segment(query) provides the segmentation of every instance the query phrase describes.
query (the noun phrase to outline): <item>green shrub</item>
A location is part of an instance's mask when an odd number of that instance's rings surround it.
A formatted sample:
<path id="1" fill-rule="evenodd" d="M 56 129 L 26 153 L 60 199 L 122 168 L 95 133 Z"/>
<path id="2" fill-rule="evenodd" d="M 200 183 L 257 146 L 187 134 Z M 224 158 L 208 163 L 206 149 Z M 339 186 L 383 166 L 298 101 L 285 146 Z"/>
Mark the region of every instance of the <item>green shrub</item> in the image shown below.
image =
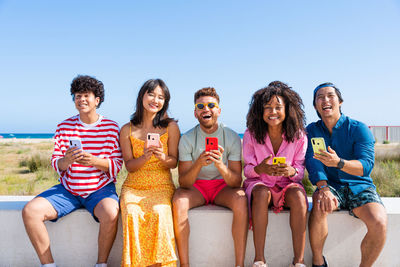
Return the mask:
<path id="1" fill-rule="evenodd" d="M 20 162 L 19 160 L 19 165 L 17 166 L 22 167 L 27 167 L 28 165 L 28 160 L 24 159 L 23 158 Z"/>
<path id="2" fill-rule="evenodd" d="M 400 161 L 399 156 L 395 157 L 391 157 L 391 159 L 378 159 L 375 161 L 375 165 L 371 175 L 377 188 L 378 193 L 382 196 L 387 197 L 400 197 Z"/>
<path id="3" fill-rule="evenodd" d="M 50 162 L 50 160 L 48 156 L 41 154 L 36 154 L 27 159 L 22 159 L 19 163 L 19 167 L 28 167 L 29 171 L 29 172 L 33 173 L 38 171 L 39 169 L 43 167 L 46 168 L 51 167 Z"/>
<path id="4" fill-rule="evenodd" d="M 306 192 L 308 196 L 312 196 L 313 192 L 315 191 L 315 187 L 312 184 L 308 177 L 308 173 L 305 169 L 305 174 L 303 179 L 302 182 L 303 185 Z"/>
<path id="5" fill-rule="evenodd" d="M 389 140 L 385 140 L 384 139 L 383 144 L 389 144 L 391 142 Z"/>

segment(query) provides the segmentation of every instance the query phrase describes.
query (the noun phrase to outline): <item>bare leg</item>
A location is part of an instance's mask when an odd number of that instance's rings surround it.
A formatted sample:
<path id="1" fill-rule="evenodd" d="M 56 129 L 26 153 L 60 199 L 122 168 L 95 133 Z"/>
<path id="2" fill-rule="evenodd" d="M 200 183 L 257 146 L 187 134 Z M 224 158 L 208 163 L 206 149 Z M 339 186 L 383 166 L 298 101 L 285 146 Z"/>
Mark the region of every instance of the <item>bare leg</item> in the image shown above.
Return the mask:
<path id="1" fill-rule="evenodd" d="M 98 238 L 98 256 L 97 263 L 107 263 L 108 257 L 114 241 L 116 235 L 118 223 L 119 206 L 117 201 L 111 198 L 105 198 L 96 205 L 94 212 L 100 223 L 100 226 Z"/>
<path id="2" fill-rule="evenodd" d="M 248 220 L 247 199 L 245 193 L 242 189 L 238 188 L 232 188 L 227 186 L 218 193 L 215 199 L 215 204 L 223 206 L 229 208 L 233 211 L 232 234 L 234 242 L 235 252 L 235 266 L 244 266 L 244 262 L 248 229 Z"/>
<path id="3" fill-rule="evenodd" d="M 294 259 L 293 263 L 304 263 L 304 258 L 305 242 L 306 234 L 307 212 L 307 207 L 305 195 L 301 189 L 297 187 L 293 187 L 286 190 L 285 196 L 285 206 L 290 207 L 290 225 L 292 233 L 292 239 L 294 255 Z"/>
<path id="4" fill-rule="evenodd" d="M 26 231 L 37 254 L 42 265 L 43 264 L 54 263 L 54 260 L 51 253 L 49 236 L 44 221 L 56 219 L 58 215 L 56 211 L 49 201 L 41 197 L 37 197 L 28 202 L 23 209 L 22 214 L 23 219 Z"/>
<path id="5" fill-rule="evenodd" d="M 255 249 L 255 255 L 254 262 L 259 261 L 263 261 L 265 264 L 265 258 L 264 251 L 265 247 L 266 231 L 268 223 L 268 209 L 271 199 L 271 194 L 268 188 L 262 185 L 258 185 L 253 188 L 252 193 L 252 215 L 253 233 L 253 237 Z"/>
<path id="6" fill-rule="evenodd" d="M 328 235 L 328 230 L 327 217 L 329 213 L 321 210 L 317 204 L 316 204 L 319 198 L 318 191 L 313 194 L 313 207 L 310 215 L 309 222 L 309 235 L 310 243 L 313 255 L 313 264 L 318 265 L 323 265 L 324 263 L 323 254 L 323 250 L 324 244 Z M 333 210 L 338 210 L 337 202 L 333 204 Z"/>
<path id="7" fill-rule="evenodd" d="M 190 189 L 178 188 L 175 193 L 173 197 L 172 203 L 173 207 L 173 216 L 175 236 L 179 257 L 181 267 L 185 266 L 189 266 L 189 240 L 190 228 L 188 218 L 188 213 L 189 209 L 203 205 L 204 205 L 205 201 L 204 197 L 202 195 L 195 187 L 191 187 Z"/>
<path id="8" fill-rule="evenodd" d="M 360 267 L 371 267 L 378 257 L 384 246 L 386 240 L 387 220 L 387 216 L 386 212 L 384 208 L 381 204 L 377 203 L 369 203 L 360 207 L 353 209 L 354 214 L 362 220 L 366 225 L 368 230 L 361 244 L 361 252 L 362 256 L 361 260 Z"/>

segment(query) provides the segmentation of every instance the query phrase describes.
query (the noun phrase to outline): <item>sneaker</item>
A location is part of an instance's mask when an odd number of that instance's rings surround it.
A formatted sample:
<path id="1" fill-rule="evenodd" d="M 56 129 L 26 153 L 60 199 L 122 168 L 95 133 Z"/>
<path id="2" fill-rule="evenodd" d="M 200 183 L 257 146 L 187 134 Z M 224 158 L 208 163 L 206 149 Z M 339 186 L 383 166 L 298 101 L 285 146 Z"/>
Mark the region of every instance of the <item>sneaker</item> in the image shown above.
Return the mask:
<path id="1" fill-rule="evenodd" d="M 306 265 L 301 263 L 297 263 L 295 264 L 291 263 L 290 266 L 291 267 L 306 267 Z"/>
<path id="2" fill-rule="evenodd" d="M 258 261 L 253 263 L 253 267 L 268 267 L 268 265 L 262 261 Z"/>

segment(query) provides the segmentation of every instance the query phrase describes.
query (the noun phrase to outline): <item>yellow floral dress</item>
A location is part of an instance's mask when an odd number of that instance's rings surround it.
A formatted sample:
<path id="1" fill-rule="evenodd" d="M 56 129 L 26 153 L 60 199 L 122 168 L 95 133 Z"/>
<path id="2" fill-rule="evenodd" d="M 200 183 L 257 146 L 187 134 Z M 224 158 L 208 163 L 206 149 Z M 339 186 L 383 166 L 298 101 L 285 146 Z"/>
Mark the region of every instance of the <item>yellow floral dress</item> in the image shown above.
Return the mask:
<path id="1" fill-rule="evenodd" d="M 138 266 L 142 267 L 154 264 L 159 263 L 163 266 L 176 266 L 175 240 L 174 235 L 171 205 L 171 201 L 175 188 L 172 181 L 170 169 L 166 167 L 153 155 L 139 170 L 129 173 L 122 187 L 120 201 L 123 229 L 123 253 L 121 266 Z M 136 138 L 131 135 L 130 138 L 134 158 L 137 158 L 143 155 L 144 141 Z M 168 153 L 167 141 L 168 139 L 168 127 L 167 132 L 160 136 L 163 147 L 164 153 Z"/>

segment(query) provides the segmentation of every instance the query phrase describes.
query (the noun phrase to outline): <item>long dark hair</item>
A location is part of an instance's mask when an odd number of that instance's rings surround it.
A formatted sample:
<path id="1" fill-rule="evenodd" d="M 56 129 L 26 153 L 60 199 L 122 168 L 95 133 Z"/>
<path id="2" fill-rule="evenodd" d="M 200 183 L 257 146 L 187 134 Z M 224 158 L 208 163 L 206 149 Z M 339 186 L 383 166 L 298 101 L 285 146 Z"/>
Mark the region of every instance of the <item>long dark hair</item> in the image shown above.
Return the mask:
<path id="1" fill-rule="evenodd" d="M 247 127 L 258 143 L 265 144 L 265 137 L 268 132 L 268 124 L 263 120 L 264 107 L 274 96 L 278 96 L 282 97 L 285 103 L 285 111 L 286 117 L 282 124 L 283 132 L 285 138 L 288 142 L 292 142 L 296 139 L 300 138 L 301 133 L 304 132 L 305 126 L 305 114 L 303 108 L 304 106 L 302 100 L 299 95 L 286 84 L 279 81 L 272 82 L 266 87 L 259 90 L 254 93 L 250 102 L 250 107 L 247 116 Z"/>
<path id="2" fill-rule="evenodd" d="M 136 126 L 141 124 L 143 120 L 144 107 L 143 106 L 143 99 L 145 92 L 149 93 L 153 92 L 155 88 L 159 86 L 162 90 L 164 94 L 164 104 L 161 110 L 157 112 L 156 116 L 153 120 L 153 126 L 156 127 L 166 128 L 171 121 L 177 121 L 172 118 L 168 118 L 167 111 L 169 106 L 170 96 L 169 90 L 163 80 L 159 79 L 150 79 L 145 82 L 142 86 L 138 94 L 136 102 L 136 110 L 132 115 L 130 120 L 132 124 Z"/>

